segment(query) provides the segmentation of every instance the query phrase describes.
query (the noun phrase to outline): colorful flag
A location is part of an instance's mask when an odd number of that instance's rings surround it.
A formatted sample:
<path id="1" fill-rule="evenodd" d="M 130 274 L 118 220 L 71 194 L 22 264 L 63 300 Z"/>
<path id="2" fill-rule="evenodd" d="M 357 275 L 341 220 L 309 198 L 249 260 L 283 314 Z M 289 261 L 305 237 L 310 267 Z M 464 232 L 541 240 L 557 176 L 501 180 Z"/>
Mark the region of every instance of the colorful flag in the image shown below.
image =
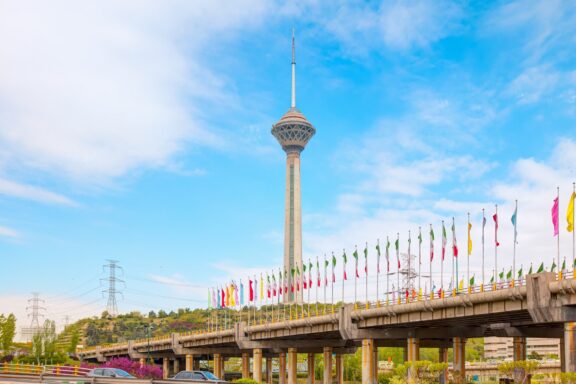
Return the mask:
<path id="1" fill-rule="evenodd" d="M 386 251 L 385 255 L 387 263 L 387 273 L 391 272 L 390 271 L 390 260 L 389 249 L 391 244 L 390 243 L 388 237 L 387 238 Z"/>
<path id="2" fill-rule="evenodd" d="M 504 280 L 504 270 L 503 268 L 499 275 L 501 281 Z"/>
<path id="3" fill-rule="evenodd" d="M 309 268 L 308 277 L 309 289 L 311 289 L 313 287 L 312 274 L 313 265 L 310 259 L 309 260 Z"/>
<path id="4" fill-rule="evenodd" d="M 308 287 L 306 276 L 307 266 L 304 262 L 303 264 L 303 289 L 307 289 L 307 285 Z"/>
<path id="5" fill-rule="evenodd" d="M 468 226 L 468 256 L 470 256 L 472 252 L 472 246 L 471 231 L 472 225 L 469 221 Z"/>
<path id="6" fill-rule="evenodd" d="M 260 281 L 260 290 L 259 294 L 260 300 L 261 302 L 264 298 L 264 284 L 262 274 L 261 272 Z"/>
<path id="7" fill-rule="evenodd" d="M 288 272 L 285 268 L 284 273 L 284 294 L 286 294 L 288 293 L 289 285 L 289 281 Z"/>
<path id="8" fill-rule="evenodd" d="M 456 238 L 455 227 L 455 225 L 453 221 L 452 227 L 453 241 L 453 246 L 452 244 L 453 250 L 453 256 L 457 258 L 458 256 L 458 250 Z"/>
<path id="9" fill-rule="evenodd" d="M 249 279 L 249 302 L 253 302 L 254 300 L 254 292 L 253 283 L 252 279 Z"/>
<path id="10" fill-rule="evenodd" d="M 328 286 L 327 268 L 329 264 L 329 262 L 326 258 L 326 255 L 324 255 L 324 277 L 325 281 L 324 285 L 327 286 Z"/>
<path id="11" fill-rule="evenodd" d="M 214 290 L 214 288 L 212 288 L 212 304 L 213 308 L 217 308 L 218 306 L 218 300 L 217 291 Z"/>
<path id="12" fill-rule="evenodd" d="M 554 271 L 557 266 L 554 260 L 553 261 L 551 268 L 551 272 L 555 272 Z"/>
<path id="13" fill-rule="evenodd" d="M 432 262 L 434 258 L 434 243 L 435 237 L 434 232 L 432 226 L 430 228 L 430 261 Z M 432 291 L 434 291 L 433 289 Z"/>
<path id="14" fill-rule="evenodd" d="M 319 261 L 318 256 L 317 259 L 317 287 L 320 287 L 321 285 L 321 275 Z"/>
<path id="15" fill-rule="evenodd" d="M 381 253 L 379 244 L 379 240 L 378 240 L 376 245 L 375 248 L 377 252 L 377 272 L 379 275 L 380 271 L 380 263 Z"/>
<path id="16" fill-rule="evenodd" d="M 513 225 L 514 229 L 514 242 L 516 245 L 517 241 L 517 205 L 511 219 L 511 221 Z"/>
<path id="17" fill-rule="evenodd" d="M 277 282 L 276 277 L 273 271 L 272 276 L 272 293 L 273 297 L 276 297 L 277 295 Z"/>
<path id="18" fill-rule="evenodd" d="M 235 282 L 233 282 L 234 286 L 235 300 L 235 305 L 240 305 L 239 292 L 238 286 L 237 286 Z"/>
<path id="19" fill-rule="evenodd" d="M 332 253 L 332 283 L 335 283 L 336 279 L 335 273 L 335 269 L 337 261 L 335 256 L 333 252 Z"/>
<path id="20" fill-rule="evenodd" d="M 300 279 L 301 275 L 300 270 L 298 265 L 296 265 L 296 291 L 300 291 Z"/>
<path id="21" fill-rule="evenodd" d="M 357 247 L 353 253 L 353 257 L 355 258 L 355 270 L 356 278 L 359 278 L 358 263 L 358 258 Z"/>
<path id="22" fill-rule="evenodd" d="M 544 262 L 542 262 L 537 271 L 537 273 L 541 273 L 544 272 Z"/>
<path id="23" fill-rule="evenodd" d="M 224 308 L 226 307 L 226 295 L 223 288 L 222 290 L 221 288 L 221 307 Z"/>
<path id="24" fill-rule="evenodd" d="M 295 278 L 295 268 L 291 268 L 291 281 L 290 288 L 291 292 L 294 292 L 295 290 L 294 280 Z"/>
<path id="25" fill-rule="evenodd" d="M 343 279 L 346 280 L 347 280 L 346 264 L 347 264 L 347 256 L 345 251 L 344 249 L 342 257 L 343 259 Z"/>
<path id="26" fill-rule="evenodd" d="M 494 276 L 493 274 L 490 280 L 490 284 L 493 284 L 494 282 Z"/>
<path id="27" fill-rule="evenodd" d="M 271 298 L 272 294 L 271 286 L 271 282 L 270 277 L 268 273 L 266 273 L 267 277 L 267 297 L 270 298 Z"/>
<path id="28" fill-rule="evenodd" d="M 512 269 L 510 269 L 507 274 L 506 277 L 509 281 L 512 277 Z"/>
<path id="29" fill-rule="evenodd" d="M 571 233 L 574 229 L 574 205 L 576 197 L 576 192 L 573 192 L 569 200 L 567 212 L 567 231 Z"/>
<path id="30" fill-rule="evenodd" d="M 365 266 L 365 274 L 368 274 L 368 246 L 366 241 L 366 245 L 364 250 Z"/>
<path id="31" fill-rule="evenodd" d="M 498 241 L 498 216 L 496 213 L 493 215 L 493 219 L 495 224 L 495 244 L 497 248 L 500 244 Z"/>
<path id="32" fill-rule="evenodd" d="M 399 254 L 399 238 L 397 238 L 395 242 L 395 246 L 397 259 L 397 263 L 398 271 L 401 267 L 401 266 Z"/>
<path id="33" fill-rule="evenodd" d="M 533 267 L 532 262 L 531 262 L 528 274 L 532 274 L 533 272 Z"/>
<path id="34" fill-rule="evenodd" d="M 518 271 L 518 278 L 520 279 L 523 275 L 523 266 L 521 265 L 519 270 Z"/>
<path id="35" fill-rule="evenodd" d="M 208 309 L 212 309 L 212 304 L 211 291 L 212 290 L 208 289 Z"/>
<path id="36" fill-rule="evenodd" d="M 258 282 L 256 274 L 254 277 L 254 303 L 256 303 L 258 299 Z"/>
<path id="37" fill-rule="evenodd" d="M 564 258 L 562 265 L 561 271 L 564 272 L 566 271 L 566 259 Z"/>
<path id="38" fill-rule="evenodd" d="M 459 283 L 458 288 L 459 291 L 463 291 L 464 287 L 464 279 L 462 278 Z"/>
<path id="39" fill-rule="evenodd" d="M 445 259 L 445 255 L 447 240 L 447 235 L 445 227 L 444 222 L 442 222 L 442 261 L 446 260 Z"/>
<path id="40" fill-rule="evenodd" d="M 470 286 L 474 286 L 475 284 L 475 275 L 474 275 L 470 278 L 469 285 Z"/>
<path id="41" fill-rule="evenodd" d="M 554 229 L 554 236 L 560 235 L 559 234 L 559 199 L 557 196 L 554 200 L 554 203 L 552 209 L 551 208 L 552 221 Z"/>
<path id="42" fill-rule="evenodd" d="M 482 244 L 484 247 L 485 238 L 484 236 L 486 223 L 487 221 L 485 216 L 483 216 L 482 222 Z M 484 215 L 484 209 L 483 211 L 483 215 Z"/>

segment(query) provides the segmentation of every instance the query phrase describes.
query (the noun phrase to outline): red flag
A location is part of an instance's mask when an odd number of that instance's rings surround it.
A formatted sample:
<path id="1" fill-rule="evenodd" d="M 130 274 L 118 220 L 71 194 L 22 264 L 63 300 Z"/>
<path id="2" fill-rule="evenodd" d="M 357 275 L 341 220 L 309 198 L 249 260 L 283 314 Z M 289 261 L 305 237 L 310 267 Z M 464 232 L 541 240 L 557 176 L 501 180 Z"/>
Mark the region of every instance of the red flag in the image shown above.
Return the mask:
<path id="1" fill-rule="evenodd" d="M 553 206 L 551 210 L 552 219 L 554 230 L 554 236 L 558 236 L 559 232 L 559 199 L 557 196 L 554 200 L 554 202 Z"/>
<path id="2" fill-rule="evenodd" d="M 495 244 L 497 248 L 500 244 L 498 241 L 498 236 L 497 238 L 498 232 L 498 215 L 494 213 L 493 218 L 495 225 Z"/>
<path id="3" fill-rule="evenodd" d="M 254 301 L 254 295 L 253 282 L 250 278 L 249 283 L 249 300 L 250 302 Z"/>
<path id="4" fill-rule="evenodd" d="M 222 303 L 221 307 L 224 308 L 226 307 L 225 295 L 225 291 L 223 288 L 221 291 L 221 299 Z"/>

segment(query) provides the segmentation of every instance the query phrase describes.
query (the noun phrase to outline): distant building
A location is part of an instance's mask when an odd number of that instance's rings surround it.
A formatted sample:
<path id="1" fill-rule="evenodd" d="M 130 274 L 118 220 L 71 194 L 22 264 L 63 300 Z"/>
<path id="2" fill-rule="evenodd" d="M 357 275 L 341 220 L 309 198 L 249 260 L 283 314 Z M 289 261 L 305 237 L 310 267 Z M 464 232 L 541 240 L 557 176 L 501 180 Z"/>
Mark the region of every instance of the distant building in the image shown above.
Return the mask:
<path id="1" fill-rule="evenodd" d="M 513 359 L 513 338 L 491 337 L 484 337 L 484 355 L 485 359 Z M 560 355 L 560 340 L 552 338 L 526 338 L 526 354 L 529 358 L 534 353 L 535 353 L 542 357 L 548 357 L 552 355 L 559 357 Z"/>

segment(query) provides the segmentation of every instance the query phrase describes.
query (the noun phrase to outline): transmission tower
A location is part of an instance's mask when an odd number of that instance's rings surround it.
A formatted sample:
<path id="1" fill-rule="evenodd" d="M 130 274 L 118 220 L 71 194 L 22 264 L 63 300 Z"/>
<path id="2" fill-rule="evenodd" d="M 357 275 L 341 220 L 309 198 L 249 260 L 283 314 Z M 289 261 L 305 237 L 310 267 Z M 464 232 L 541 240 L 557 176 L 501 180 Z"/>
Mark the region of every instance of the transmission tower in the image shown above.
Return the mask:
<path id="1" fill-rule="evenodd" d="M 32 293 L 32 298 L 27 301 L 29 305 L 26 307 L 27 315 L 31 320 L 30 327 L 21 327 L 21 331 L 23 338 L 27 341 L 31 341 L 33 336 L 41 330 L 39 318 L 43 318 L 44 316 L 41 312 L 46 310 L 46 308 L 40 305 L 44 303 L 44 300 L 39 298 L 39 293 Z"/>
<path id="2" fill-rule="evenodd" d="M 108 264 L 103 266 L 104 270 L 108 270 L 109 274 L 109 277 L 104 279 L 100 279 L 108 282 L 108 289 L 101 292 L 107 293 L 108 297 L 107 302 L 107 311 L 112 318 L 118 314 L 117 301 L 116 295 L 118 294 L 122 295 L 122 292 L 119 291 L 117 287 L 117 283 L 121 283 L 124 284 L 124 280 L 118 278 L 116 273 L 117 269 L 123 272 L 123 268 L 117 265 L 118 261 L 116 260 L 107 260 Z"/>

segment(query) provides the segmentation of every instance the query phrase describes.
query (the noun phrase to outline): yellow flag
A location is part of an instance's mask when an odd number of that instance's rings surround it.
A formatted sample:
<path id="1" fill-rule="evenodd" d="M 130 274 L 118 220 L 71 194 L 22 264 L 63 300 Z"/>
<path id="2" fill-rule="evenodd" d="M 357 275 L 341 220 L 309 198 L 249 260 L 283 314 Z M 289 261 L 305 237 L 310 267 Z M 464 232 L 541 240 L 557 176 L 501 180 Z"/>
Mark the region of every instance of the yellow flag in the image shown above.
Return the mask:
<path id="1" fill-rule="evenodd" d="M 459 291 L 462 291 L 464 287 L 464 280 L 462 280 L 464 279 L 460 280 L 459 285 Z"/>
<path id="2" fill-rule="evenodd" d="M 234 294 L 235 294 L 235 290 L 234 285 L 231 284 L 230 287 L 230 299 L 231 305 L 232 307 L 236 306 Z"/>
<path id="3" fill-rule="evenodd" d="M 574 205 L 576 196 L 576 192 L 573 192 L 569 201 L 567 213 L 567 224 L 568 222 L 567 228 L 568 232 L 572 232 L 574 229 Z"/>
<path id="4" fill-rule="evenodd" d="M 470 256 L 472 252 L 472 244 L 471 233 L 472 224 L 470 223 L 468 223 L 468 256 Z"/>
<path id="5" fill-rule="evenodd" d="M 261 274 L 260 283 L 260 300 L 262 301 L 264 297 L 264 284 L 262 275 Z"/>

